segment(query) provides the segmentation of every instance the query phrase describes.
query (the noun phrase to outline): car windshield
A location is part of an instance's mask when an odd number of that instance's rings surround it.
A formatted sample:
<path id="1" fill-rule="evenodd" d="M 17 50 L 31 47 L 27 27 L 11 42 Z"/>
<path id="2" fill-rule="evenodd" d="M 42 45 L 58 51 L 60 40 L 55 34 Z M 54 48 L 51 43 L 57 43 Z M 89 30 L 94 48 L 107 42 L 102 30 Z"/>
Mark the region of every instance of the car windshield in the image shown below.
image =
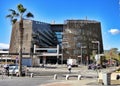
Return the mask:
<path id="1" fill-rule="evenodd" d="M 13 70 L 14 68 L 13 67 L 9 67 L 9 70 Z"/>
<path id="2" fill-rule="evenodd" d="M 9 70 L 18 69 L 18 66 L 9 66 Z"/>

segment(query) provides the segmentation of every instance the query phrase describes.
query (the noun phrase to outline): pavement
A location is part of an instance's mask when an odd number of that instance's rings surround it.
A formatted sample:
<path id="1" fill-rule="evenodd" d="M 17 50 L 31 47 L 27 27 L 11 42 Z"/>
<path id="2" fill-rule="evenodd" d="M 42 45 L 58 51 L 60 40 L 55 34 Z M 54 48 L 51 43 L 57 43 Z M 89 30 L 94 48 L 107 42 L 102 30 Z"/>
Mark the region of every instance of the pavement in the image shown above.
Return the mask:
<path id="1" fill-rule="evenodd" d="M 84 66 L 76 68 L 72 68 L 72 73 L 74 74 L 78 74 L 78 73 L 84 76 L 81 80 L 77 80 L 77 77 L 70 77 L 69 80 L 65 80 L 65 77 L 61 76 L 61 74 L 68 74 L 68 71 L 66 67 L 62 67 L 56 68 L 56 66 L 52 67 L 42 68 L 29 68 L 30 71 L 36 73 L 38 72 L 39 74 L 38 76 L 34 76 L 33 78 L 28 77 L 24 78 L 26 77 L 21 78 L 17 77 L 13 78 L 15 77 L 11 78 L 13 77 L 6 78 L 8 77 L 4 77 L 4 79 L 0 81 L 1 83 L 0 86 L 8 86 L 7 83 L 4 83 L 4 84 L 1 82 L 5 81 L 5 82 L 8 81 L 10 82 L 9 86 L 15 86 L 14 84 L 19 82 L 21 81 L 22 83 L 21 84 L 25 83 L 24 84 L 25 85 L 16 85 L 19 86 L 104 86 L 100 83 L 98 83 L 97 75 L 97 71 L 93 70 L 88 70 L 86 66 Z M 53 75 L 54 74 L 56 73 L 60 75 L 60 78 L 59 76 L 56 80 L 52 79 L 54 78 Z M 102 71 L 108 71 L 106 72 L 113 70 L 111 69 L 116 69 L 114 68 L 110 68 L 108 69 L 102 69 Z M 115 85 L 113 84 L 109 86 L 120 86 L 120 83 L 119 85 L 115 84 L 117 85 Z M 29 85 L 27 84 L 26 84 L 28 81 Z M 1 76 L 0 76 L 1 78 L 3 77 Z M 34 83 L 32 82 L 33 80 L 34 82 Z M 1 85 L 2 83 L 4 85 Z M 11 83 L 12 82 L 14 83 Z"/>
<path id="2" fill-rule="evenodd" d="M 72 78 L 72 77 L 68 80 L 62 79 L 61 81 L 61 78 L 56 80 L 53 79 L 53 77 L 49 76 L 50 77 L 46 76 L 41 76 L 43 77 L 39 76 L 36 76 L 32 78 L 30 77 L 10 77 L 4 76 L 4 78 L 2 79 L 0 79 L 0 86 L 17 86 L 15 85 L 20 86 L 105 86 L 97 82 L 97 78 L 82 78 L 81 80 L 77 80 L 76 77 Z M 111 84 L 113 85 L 108 85 L 111 86 L 120 86 L 120 84 Z"/>
<path id="3" fill-rule="evenodd" d="M 41 86 L 107 86 L 102 84 L 103 83 L 97 83 L 99 82 L 95 79 L 83 79 L 81 80 L 74 80 L 62 81 L 49 83 L 40 85 Z M 120 80 L 116 80 L 118 81 L 114 81 L 114 84 L 112 81 L 111 85 L 106 85 L 109 86 L 120 86 L 120 84 L 116 84 L 120 82 Z"/>
<path id="4" fill-rule="evenodd" d="M 99 85 L 100 86 L 99 82 L 98 84 L 97 81 L 94 79 L 83 79 L 81 80 L 70 80 L 57 82 L 49 83 L 41 85 L 39 86 L 98 86 Z"/>
<path id="5" fill-rule="evenodd" d="M 55 82 L 39 85 L 42 86 L 106 86 L 104 85 L 103 84 L 98 82 L 97 73 L 96 71 L 86 70 L 82 70 L 81 74 L 82 72 L 82 75 L 86 76 L 84 77 L 80 80 L 75 80 L 75 77 L 74 79 L 59 81 L 60 82 Z M 120 84 L 116 84 L 120 82 L 120 80 L 115 80 L 117 81 L 111 81 L 111 85 L 108 86 L 120 86 Z M 113 67 L 108 69 L 104 69 L 101 71 L 105 72 L 109 72 L 115 70 L 115 68 Z M 88 78 L 88 75 L 94 76 L 90 78 L 91 77 Z M 85 67 L 84 69 L 86 69 Z"/>

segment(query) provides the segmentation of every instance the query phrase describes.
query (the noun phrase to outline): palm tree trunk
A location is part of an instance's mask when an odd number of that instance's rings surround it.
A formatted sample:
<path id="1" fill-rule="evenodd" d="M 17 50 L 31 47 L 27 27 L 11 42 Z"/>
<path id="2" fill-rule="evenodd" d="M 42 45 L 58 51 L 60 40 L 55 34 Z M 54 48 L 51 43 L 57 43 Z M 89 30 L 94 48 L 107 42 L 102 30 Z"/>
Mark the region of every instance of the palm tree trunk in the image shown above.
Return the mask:
<path id="1" fill-rule="evenodd" d="M 23 20 L 21 18 L 19 25 L 20 37 L 20 45 L 19 58 L 19 76 L 22 76 L 22 51 L 23 39 L 23 29 L 24 31 L 23 26 Z"/>

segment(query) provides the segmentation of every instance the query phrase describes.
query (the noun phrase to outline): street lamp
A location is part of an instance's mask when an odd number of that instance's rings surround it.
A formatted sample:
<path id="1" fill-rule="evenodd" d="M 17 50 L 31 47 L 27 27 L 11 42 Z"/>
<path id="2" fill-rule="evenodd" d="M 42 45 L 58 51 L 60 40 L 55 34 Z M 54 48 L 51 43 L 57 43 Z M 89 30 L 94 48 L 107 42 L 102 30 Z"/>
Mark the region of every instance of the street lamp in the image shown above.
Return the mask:
<path id="1" fill-rule="evenodd" d="M 98 45 L 98 57 L 100 53 L 100 42 L 98 41 L 92 41 L 92 43 L 97 43 Z M 96 71 L 97 73 L 97 77 L 98 75 L 98 70 Z"/>
<path id="2" fill-rule="evenodd" d="M 85 46 L 81 46 L 81 65 L 82 63 L 82 49 L 87 47 Z"/>
<path id="3" fill-rule="evenodd" d="M 100 42 L 98 41 L 92 41 L 92 43 L 97 43 L 98 47 L 98 55 L 96 55 L 95 60 L 96 58 L 97 63 L 99 58 L 100 60 L 100 54 L 99 56 L 100 52 Z"/>
<path id="4" fill-rule="evenodd" d="M 100 42 L 98 41 L 92 41 L 92 43 L 97 43 L 98 45 L 98 56 L 100 53 Z"/>

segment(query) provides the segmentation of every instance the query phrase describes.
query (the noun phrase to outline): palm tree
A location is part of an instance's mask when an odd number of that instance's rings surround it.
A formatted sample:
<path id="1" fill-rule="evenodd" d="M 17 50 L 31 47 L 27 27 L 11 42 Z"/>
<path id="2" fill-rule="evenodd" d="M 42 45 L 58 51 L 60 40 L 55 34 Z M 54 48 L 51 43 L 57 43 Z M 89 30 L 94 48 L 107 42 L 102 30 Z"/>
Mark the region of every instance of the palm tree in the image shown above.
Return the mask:
<path id="1" fill-rule="evenodd" d="M 17 21 L 19 17 L 19 22 L 18 20 L 19 25 L 20 39 L 20 44 L 19 57 L 19 76 L 22 76 L 22 50 L 23 38 L 23 34 L 24 30 L 23 25 L 23 16 L 28 17 L 26 18 L 34 17 L 32 13 L 30 12 L 26 13 L 27 9 L 25 8 L 24 7 L 22 4 L 18 4 L 17 6 L 18 12 L 16 10 L 10 9 L 8 10 L 12 13 L 10 14 L 9 14 L 5 17 L 10 18 L 10 20 L 13 26 Z M 26 14 L 26 15 L 23 14 L 27 13 Z"/>

